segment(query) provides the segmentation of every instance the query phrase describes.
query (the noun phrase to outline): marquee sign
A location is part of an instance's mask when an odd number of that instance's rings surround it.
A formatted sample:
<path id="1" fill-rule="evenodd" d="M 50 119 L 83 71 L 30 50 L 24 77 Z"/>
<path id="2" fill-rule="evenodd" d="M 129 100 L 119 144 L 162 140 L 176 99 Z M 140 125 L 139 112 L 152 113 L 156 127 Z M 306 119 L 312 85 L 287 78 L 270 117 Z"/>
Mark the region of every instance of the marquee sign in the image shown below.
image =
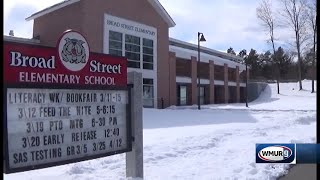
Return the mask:
<path id="1" fill-rule="evenodd" d="M 10 173 L 60 165 L 131 151 L 130 94 L 127 84 L 127 60 L 123 57 L 112 56 L 104 54 L 92 53 L 86 40 L 81 34 L 75 31 L 70 30 L 63 33 L 55 48 L 4 41 L 4 57 L 3 61 L 4 73 L 4 138 L 5 144 L 4 148 L 5 164 L 4 173 Z"/>
<path id="2" fill-rule="evenodd" d="M 110 56 L 110 55 L 94 53 L 89 53 L 89 47 L 83 36 L 80 40 L 72 36 L 76 33 L 79 37 L 82 35 L 72 31 L 68 31 L 61 38 L 57 49 L 47 47 L 23 44 L 4 42 L 4 59 L 3 63 L 4 69 L 4 78 L 6 83 L 23 83 L 58 84 L 85 85 L 103 85 L 104 87 L 113 86 L 127 86 L 127 72 L 126 59 L 123 57 Z"/>

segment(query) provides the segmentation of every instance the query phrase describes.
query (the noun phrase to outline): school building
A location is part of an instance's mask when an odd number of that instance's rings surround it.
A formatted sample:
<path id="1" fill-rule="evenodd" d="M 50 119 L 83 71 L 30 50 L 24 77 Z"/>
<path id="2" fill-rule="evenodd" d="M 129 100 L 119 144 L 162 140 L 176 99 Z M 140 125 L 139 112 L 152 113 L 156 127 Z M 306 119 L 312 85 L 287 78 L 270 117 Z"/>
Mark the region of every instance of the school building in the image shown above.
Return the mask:
<path id="1" fill-rule="evenodd" d="M 198 45 L 171 38 L 169 38 L 169 28 L 173 28 L 176 24 L 158 0 L 66 0 L 62 2 L 37 12 L 26 18 L 29 21 L 33 20 L 33 39 L 20 38 L 9 36 L 4 36 L 4 41 L 14 41 L 41 45 L 55 47 L 58 40 L 61 35 L 65 30 L 70 29 L 76 30 L 85 36 L 90 46 L 90 51 L 127 57 L 128 61 L 128 72 L 133 71 L 141 72 L 143 77 L 143 101 L 145 107 L 162 108 L 174 105 L 190 105 L 197 104 L 198 90 L 198 83 L 197 79 L 199 74 L 200 80 L 200 104 L 229 103 L 244 102 L 245 78 L 245 66 L 239 63 L 240 57 L 218 51 L 204 47 L 200 47 L 200 63 L 197 59 L 198 55 Z"/>

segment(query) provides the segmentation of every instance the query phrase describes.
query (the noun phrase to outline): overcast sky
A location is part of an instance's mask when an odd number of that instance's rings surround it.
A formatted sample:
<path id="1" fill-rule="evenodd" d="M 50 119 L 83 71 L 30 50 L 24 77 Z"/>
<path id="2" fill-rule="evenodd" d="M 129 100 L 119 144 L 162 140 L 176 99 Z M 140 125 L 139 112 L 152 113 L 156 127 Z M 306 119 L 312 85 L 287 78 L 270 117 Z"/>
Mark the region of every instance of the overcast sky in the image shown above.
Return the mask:
<path id="1" fill-rule="evenodd" d="M 168 12 L 175 22 L 176 26 L 170 29 L 170 37 L 193 43 L 197 43 L 197 31 L 203 32 L 207 41 L 200 44 L 202 45 L 217 50 L 226 52 L 229 47 L 232 47 L 237 53 L 242 49 L 247 49 L 248 52 L 252 47 L 260 52 L 265 51 L 272 47 L 266 41 L 268 37 L 261 27 L 259 21 L 256 17 L 256 8 L 260 2 L 259 0 L 159 0 L 164 7 Z M 12 28 L 16 36 L 30 38 L 32 37 L 32 31 L 33 21 L 26 21 L 25 18 L 30 16 L 30 15 L 47 7 L 62 1 L 63 0 L 4 0 L 4 34 L 7 35 Z M 278 37 L 285 40 L 289 38 L 288 32 L 283 30 L 278 32 Z"/>

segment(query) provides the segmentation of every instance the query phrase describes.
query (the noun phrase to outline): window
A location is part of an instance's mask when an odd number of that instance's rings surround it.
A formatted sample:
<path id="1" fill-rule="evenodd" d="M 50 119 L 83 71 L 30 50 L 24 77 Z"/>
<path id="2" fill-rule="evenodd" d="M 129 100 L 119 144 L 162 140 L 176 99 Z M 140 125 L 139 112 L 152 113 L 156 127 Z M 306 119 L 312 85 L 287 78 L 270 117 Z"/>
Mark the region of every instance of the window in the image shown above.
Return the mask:
<path id="1" fill-rule="evenodd" d="M 235 103 L 237 99 L 237 91 L 236 86 L 229 86 L 228 89 L 229 93 L 228 96 L 229 94 L 228 99 L 228 103 Z"/>
<path id="2" fill-rule="evenodd" d="M 185 86 L 181 86 L 183 85 L 179 86 L 179 105 L 187 105 L 187 87 Z"/>
<path id="3" fill-rule="evenodd" d="M 141 68 L 151 70 L 155 69 L 154 68 L 154 41 L 151 39 L 142 38 L 135 36 L 127 34 L 125 34 L 113 31 L 109 31 L 109 54 L 114 55 L 121 56 L 125 56 L 128 60 L 128 64 L 127 62 L 128 67 L 132 68 L 136 68 L 140 69 Z"/>
<path id="4" fill-rule="evenodd" d="M 143 69 L 148 69 L 153 70 L 153 40 L 143 38 Z"/>
<path id="5" fill-rule="evenodd" d="M 136 68 L 140 68 L 140 38 L 135 36 L 125 34 L 125 55 L 128 59 L 128 67 Z"/>
<path id="6" fill-rule="evenodd" d="M 204 104 L 205 94 L 205 88 L 202 86 L 200 86 L 200 104 Z"/>
<path id="7" fill-rule="evenodd" d="M 122 33 L 111 31 L 109 31 L 109 54 L 113 55 L 122 56 Z"/>
<path id="8" fill-rule="evenodd" d="M 224 66 L 216 65 L 214 65 L 214 78 L 215 80 L 219 80 L 224 81 Z"/>
<path id="9" fill-rule="evenodd" d="M 143 78 L 143 103 L 144 107 L 154 107 L 154 100 L 153 83 L 153 79 L 149 79 Z"/>
<path id="10" fill-rule="evenodd" d="M 230 68 L 229 66 L 228 71 L 228 81 L 236 82 L 236 69 L 234 68 Z"/>

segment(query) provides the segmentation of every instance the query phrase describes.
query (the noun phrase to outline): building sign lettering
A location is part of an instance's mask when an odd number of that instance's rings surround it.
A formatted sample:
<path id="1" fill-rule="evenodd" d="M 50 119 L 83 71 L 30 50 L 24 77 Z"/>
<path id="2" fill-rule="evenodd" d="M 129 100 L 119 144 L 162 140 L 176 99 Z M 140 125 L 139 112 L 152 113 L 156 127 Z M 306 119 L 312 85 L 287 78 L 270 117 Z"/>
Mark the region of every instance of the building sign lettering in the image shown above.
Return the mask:
<path id="1" fill-rule="evenodd" d="M 66 31 L 60 39 L 57 48 L 53 48 L 9 42 L 4 42 L 4 59 L 3 64 L 4 68 L 5 106 L 5 173 L 18 172 L 75 162 L 131 151 L 131 130 L 129 110 L 130 94 L 127 84 L 127 62 L 125 58 L 90 52 L 87 42 L 81 34 L 75 31 Z"/>
<path id="2" fill-rule="evenodd" d="M 107 25 L 108 25 L 124 29 L 140 33 L 147 34 L 153 36 L 155 36 L 156 33 L 154 31 L 145 29 L 145 28 L 135 26 L 126 24 L 127 23 L 122 23 L 112 20 L 107 20 Z"/>

